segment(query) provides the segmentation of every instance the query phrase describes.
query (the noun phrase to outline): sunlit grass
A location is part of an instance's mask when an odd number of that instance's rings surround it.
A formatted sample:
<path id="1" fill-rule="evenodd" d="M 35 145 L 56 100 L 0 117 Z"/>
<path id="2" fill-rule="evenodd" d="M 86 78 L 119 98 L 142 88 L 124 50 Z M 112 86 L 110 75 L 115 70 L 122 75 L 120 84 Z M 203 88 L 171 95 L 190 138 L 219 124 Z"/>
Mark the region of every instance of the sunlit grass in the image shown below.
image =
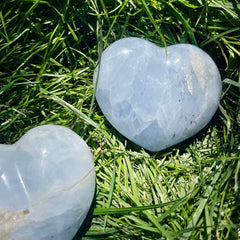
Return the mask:
<path id="1" fill-rule="evenodd" d="M 89 216 L 89 222 L 84 225 L 75 238 L 92 239 L 238 239 L 240 230 L 239 172 L 240 166 L 239 156 L 240 148 L 240 99 L 240 4 L 236 1 L 223 1 L 219 0 L 201 1 L 179 0 L 175 1 L 153 0 L 124 1 L 96 0 L 77 1 L 69 0 L 59 1 L 7 0 L 0 3 L 0 142 L 9 144 L 14 142 L 28 130 L 35 126 L 52 123 L 69 127 L 79 134 L 91 148 L 94 158 L 97 181 L 96 197 L 92 212 Z M 148 40 L 162 47 L 178 43 L 190 43 L 198 46 L 210 54 L 219 67 L 223 81 L 223 91 L 219 110 L 206 128 L 194 137 L 185 142 L 159 153 L 149 153 L 124 138 L 106 121 L 94 98 L 93 73 L 102 51 L 114 41 L 127 36 L 137 36 Z"/>

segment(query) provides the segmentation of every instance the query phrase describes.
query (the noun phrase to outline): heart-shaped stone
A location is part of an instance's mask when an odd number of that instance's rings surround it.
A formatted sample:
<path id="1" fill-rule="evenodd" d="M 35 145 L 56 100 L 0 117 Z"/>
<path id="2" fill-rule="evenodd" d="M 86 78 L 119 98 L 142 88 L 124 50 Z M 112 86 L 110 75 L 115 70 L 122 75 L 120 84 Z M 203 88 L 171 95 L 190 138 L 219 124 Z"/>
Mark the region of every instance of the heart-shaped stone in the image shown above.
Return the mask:
<path id="1" fill-rule="evenodd" d="M 54 125 L 44 125 L 32 129 L 13 145 L 0 145 L 0 240 L 26 240 L 30 239 L 45 240 L 53 239 L 60 240 L 69 240 L 73 238 L 85 218 L 91 204 L 94 195 L 95 187 L 95 174 L 93 161 L 91 153 L 86 143 L 75 133 L 65 127 Z"/>
<path id="2" fill-rule="evenodd" d="M 158 151 L 176 144 L 192 136 L 202 129 L 212 118 L 218 107 L 218 103 L 221 93 L 221 78 L 217 66 L 209 55 L 199 48 L 189 44 L 177 44 L 166 48 L 161 48 L 150 42 L 142 39 L 132 37 L 128 37 L 115 42 L 102 52 L 100 65 L 95 69 L 94 76 L 94 87 L 96 84 L 96 96 L 99 106 L 109 121 L 119 132 L 132 141 L 146 149 L 152 151 Z"/>

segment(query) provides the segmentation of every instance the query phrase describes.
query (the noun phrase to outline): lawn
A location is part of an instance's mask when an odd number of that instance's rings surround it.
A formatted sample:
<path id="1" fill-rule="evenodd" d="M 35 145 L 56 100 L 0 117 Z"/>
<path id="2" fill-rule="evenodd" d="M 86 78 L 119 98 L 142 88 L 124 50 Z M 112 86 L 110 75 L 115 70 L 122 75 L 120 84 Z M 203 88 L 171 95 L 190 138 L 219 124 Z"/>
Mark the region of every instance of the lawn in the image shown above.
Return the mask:
<path id="1" fill-rule="evenodd" d="M 45 124 L 58 124 L 70 128 L 82 137 L 90 148 L 94 157 L 96 176 L 96 196 L 91 210 L 86 221 L 74 239 L 205 239 L 240 239 L 240 71 L 240 3 L 236 0 L 169 0 L 64 0 L 60 1 L 30 0 L 3 0 L 0 4 L 0 143 L 11 144 L 15 142 L 25 133 L 33 127 Z M 221 73 L 223 90 L 218 110 L 212 120 L 201 132 L 184 142 L 163 151 L 155 153 L 148 152 L 126 139 L 107 122 L 96 101 L 93 86 L 93 73 L 103 50 L 115 41 L 128 36 L 139 37 L 150 41 L 161 47 L 168 46 L 179 43 L 189 43 L 197 46 L 205 51 L 214 59 Z"/>

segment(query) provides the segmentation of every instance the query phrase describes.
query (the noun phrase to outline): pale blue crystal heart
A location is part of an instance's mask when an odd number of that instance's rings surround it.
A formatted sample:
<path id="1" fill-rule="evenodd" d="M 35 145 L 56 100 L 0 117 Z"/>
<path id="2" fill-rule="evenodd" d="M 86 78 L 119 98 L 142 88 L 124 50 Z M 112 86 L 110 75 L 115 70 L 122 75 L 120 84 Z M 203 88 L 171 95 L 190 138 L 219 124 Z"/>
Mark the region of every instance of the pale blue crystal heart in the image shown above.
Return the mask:
<path id="1" fill-rule="evenodd" d="M 91 204 L 94 195 L 95 187 L 95 174 L 93 161 L 91 153 L 86 143 L 74 132 L 64 127 L 55 125 L 44 125 L 32 129 L 13 145 L 6 145 L 0 144 L 0 240 L 26 240 L 30 239 L 47 240 L 52 239 L 61 240 L 69 240 L 73 238 L 85 218 Z"/>
<path id="2" fill-rule="evenodd" d="M 148 41 L 141 39 L 132 37 L 128 37 L 117 41 L 112 44 L 102 53 L 100 65 L 95 69 L 94 76 L 94 87 L 96 84 L 96 79 L 98 79 L 96 91 L 96 97 L 101 110 L 109 121 L 119 132 L 132 141 L 146 149 L 152 151 L 158 151 L 178 143 L 192 136 L 202 129 L 212 118 L 217 109 L 221 93 L 221 79 L 220 74 L 216 65 L 210 56 L 198 47 L 188 44 L 179 44 L 168 47 L 167 50 L 159 47 Z"/>

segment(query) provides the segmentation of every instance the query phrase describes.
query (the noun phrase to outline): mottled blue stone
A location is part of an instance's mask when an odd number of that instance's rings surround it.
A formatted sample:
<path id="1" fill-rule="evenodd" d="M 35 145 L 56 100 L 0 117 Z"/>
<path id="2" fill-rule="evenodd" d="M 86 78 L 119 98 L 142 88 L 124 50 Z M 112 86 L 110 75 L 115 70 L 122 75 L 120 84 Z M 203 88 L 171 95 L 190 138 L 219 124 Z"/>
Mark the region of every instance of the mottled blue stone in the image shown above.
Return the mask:
<path id="1" fill-rule="evenodd" d="M 74 236 L 85 218 L 91 204 L 94 195 L 95 187 L 95 174 L 93 161 L 91 153 L 85 142 L 75 133 L 71 130 L 62 126 L 50 125 L 45 125 L 34 128 L 29 131 L 18 141 L 12 145 L 8 145 L 0 144 L 0 240 L 26 240 L 30 239 L 47 240 L 51 239 L 60 240 L 71 240 Z"/>
<path id="2" fill-rule="evenodd" d="M 212 118 L 217 109 L 221 93 L 221 79 L 220 74 L 216 65 L 210 56 L 198 47 L 188 44 L 177 44 L 166 48 L 161 48 L 150 42 L 145 40 L 133 37 L 129 37 L 117 41 L 110 45 L 107 49 L 103 51 L 100 64 L 95 70 L 94 75 L 94 85 L 96 88 L 96 99 L 103 113 L 111 124 L 122 134 L 132 141 L 146 149 L 152 151 L 159 151 L 176 144 L 192 136 L 202 129 Z"/>

